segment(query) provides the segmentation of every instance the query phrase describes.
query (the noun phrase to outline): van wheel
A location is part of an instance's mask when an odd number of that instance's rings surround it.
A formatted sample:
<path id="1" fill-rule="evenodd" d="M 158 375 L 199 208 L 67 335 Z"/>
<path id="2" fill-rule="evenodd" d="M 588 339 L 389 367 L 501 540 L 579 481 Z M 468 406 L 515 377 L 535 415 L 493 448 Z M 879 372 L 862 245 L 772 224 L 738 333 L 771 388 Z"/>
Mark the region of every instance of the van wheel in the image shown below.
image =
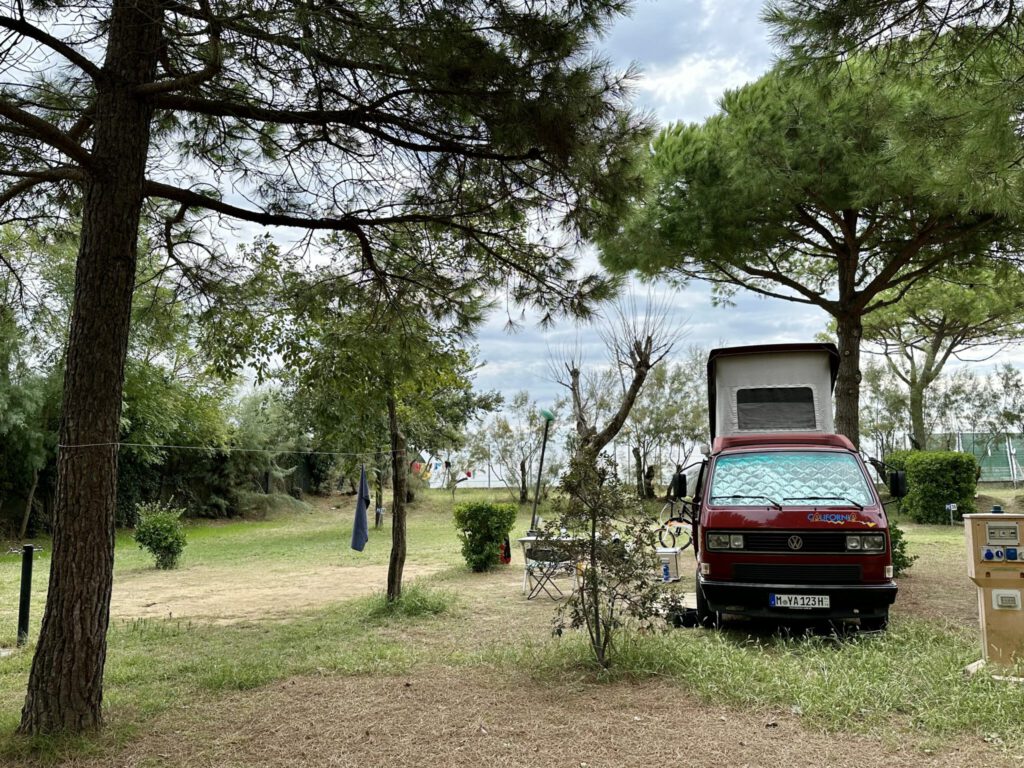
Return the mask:
<path id="1" fill-rule="evenodd" d="M 720 623 L 720 616 L 719 612 L 711 610 L 707 601 L 702 587 L 698 578 L 696 585 L 696 611 L 697 625 L 701 627 L 712 628 L 717 628 Z"/>
<path id="2" fill-rule="evenodd" d="M 887 629 L 889 617 L 888 616 L 888 609 L 880 616 L 860 618 L 860 627 L 862 631 L 882 631 Z"/>

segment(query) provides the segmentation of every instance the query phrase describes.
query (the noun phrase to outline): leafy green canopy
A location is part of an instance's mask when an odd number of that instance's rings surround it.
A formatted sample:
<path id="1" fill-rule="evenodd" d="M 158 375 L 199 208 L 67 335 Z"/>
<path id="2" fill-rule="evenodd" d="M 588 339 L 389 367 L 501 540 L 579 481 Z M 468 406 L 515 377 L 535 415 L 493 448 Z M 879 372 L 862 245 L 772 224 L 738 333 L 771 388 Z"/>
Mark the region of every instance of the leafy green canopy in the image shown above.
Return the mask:
<path id="1" fill-rule="evenodd" d="M 840 56 L 871 48 L 910 54 L 910 61 L 917 61 L 942 39 L 942 46 L 952 47 L 969 56 L 995 40 L 1018 48 L 1021 39 L 1021 18 L 1018 4 L 1004 0 L 769 0 L 762 16 L 775 30 L 779 41 L 789 46 L 800 60 Z M 930 45 L 922 50 L 917 40 L 924 37 Z"/>
<path id="2" fill-rule="evenodd" d="M 672 125 L 657 135 L 648 159 L 649 192 L 635 203 L 632 219 L 602 239 L 602 259 L 611 269 L 666 275 L 681 281 L 696 278 L 713 282 L 718 300 L 726 300 L 741 288 L 766 296 L 817 306 L 837 319 L 842 359 L 837 387 L 837 429 L 845 412 L 842 431 L 856 441 L 857 367 L 861 317 L 898 300 L 913 283 L 945 263 L 967 264 L 983 256 L 1017 252 L 1021 237 L 1018 202 L 1023 181 L 1016 162 L 1020 150 L 1013 102 L 994 87 L 951 92 L 924 70 L 891 75 L 876 61 L 865 57 L 828 76 L 796 73 L 780 65 L 755 83 L 724 94 L 721 112 L 700 125 Z"/>
<path id="3" fill-rule="evenodd" d="M 460 447 L 465 441 L 465 426 L 478 410 L 490 410 L 500 399 L 493 393 L 474 393 L 472 378 L 477 364 L 468 326 L 428 315 L 424 295 L 404 285 L 380 301 L 352 286 L 334 284 L 315 288 L 306 275 L 292 275 L 279 303 L 280 320 L 289 330 L 274 348 L 286 364 L 279 374 L 298 416 L 319 445 L 335 450 L 369 454 L 388 449 L 386 398 L 394 397 L 403 432 L 411 446 L 436 452 Z"/>
<path id="4" fill-rule="evenodd" d="M 55 436 L 52 429 L 55 418 L 55 386 L 52 378 L 29 371 L 21 358 L 23 344 L 22 333 L 9 306 L 0 301 L 0 525 L 2 525 L 5 504 L 15 499 L 23 500 L 54 450 Z M 0 281 L 0 292 L 6 292 L 9 286 Z"/>
<path id="5" fill-rule="evenodd" d="M 702 125 L 674 124 L 657 135 L 648 162 L 650 193 L 636 204 L 633 218 L 603 245 L 602 258 L 612 268 L 711 279 L 725 295 L 743 287 L 781 298 L 838 309 L 840 302 L 858 303 L 865 310 L 882 289 L 907 283 L 950 256 L 971 255 L 997 247 L 1016 213 L 1022 180 L 1012 163 L 1019 150 L 1011 103 L 946 91 L 926 78 L 889 77 L 870 61 L 861 61 L 828 79 L 791 75 L 778 67 L 755 83 L 724 94 L 721 112 Z M 837 270 L 844 256 L 854 263 L 845 275 L 849 285 L 837 285 Z M 925 132 L 929 141 L 916 141 Z"/>
<path id="6" fill-rule="evenodd" d="M 210 356 L 196 349 L 203 327 L 195 322 L 203 308 L 194 304 L 190 290 L 165 270 L 157 254 L 148 249 L 139 262 L 118 438 L 125 444 L 119 451 L 116 523 L 123 526 L 135 524 L 137 503 L 171 496 L 192 515 L 223 516 L 239 513 L 247 495 L 268 472 L 279 478 L 288 472 L 310 447 L 282 397 L 263 393 L 235 401 L 235 387 L 209 370 Z M 17 524 L 30 495 L 34 497 L 31 521 L 37 526 L 50 526 L 56 469 L 57 424 L 64 371 L 63 357 L 74 289 L 75 239 L 72 233 L 11 226 L 0 230 L 5 258 L 15 271 L 0 281 L 0 508 L 0 526 Z M 199 449 L 171 448 L 162 446 L 194 446 Z"/>
<path id="7" fill-rule="evenodd" d="M 598 275 L 574 276 L 571 233 L 585 231 L 621 209 L 635 184 L 633 138 L 647 126 L 627 108 L 628 73 L 616 74 L 590 50 L 593 39 L 628 5 L 621 0 L 524 4 L 499 0 L 371 0 L 342 4 L 270 0 L 184 0 L 160 4 L 161 51 L 157 76 L 135 90 L 154 110 L 144 191 L 151 238 L 170 250 L 170 265 L 202 291 L 228 283 L 241 262 L 225 246 L 221 219 L 339 234 L 324 246 L 346 261 L 342 270 L 378 279 L 400 278 L 427 285 L 438 300 L 465 283 L 507 289 L 515 300 L 562 311 L 585 312 L 588 294 L 604 295 L 608 287 Z M 97 93 L 116 75 L 98 66 L 109 10 L 89 4 L 40 2 L 22 14 L 0 15 L 0 26 L 12 34 L 10 60 L 25 70 L 0 90 L 0 162 L 13 172 L 0 188 L 0 212 L 12 217 L 76 215 L 79 183 L 95 169 L 89 152 Z M 55 65 L 31 71 L 32 59 Z M 562 227 L 565 235 L 550 238 L 551 227 Z"/>

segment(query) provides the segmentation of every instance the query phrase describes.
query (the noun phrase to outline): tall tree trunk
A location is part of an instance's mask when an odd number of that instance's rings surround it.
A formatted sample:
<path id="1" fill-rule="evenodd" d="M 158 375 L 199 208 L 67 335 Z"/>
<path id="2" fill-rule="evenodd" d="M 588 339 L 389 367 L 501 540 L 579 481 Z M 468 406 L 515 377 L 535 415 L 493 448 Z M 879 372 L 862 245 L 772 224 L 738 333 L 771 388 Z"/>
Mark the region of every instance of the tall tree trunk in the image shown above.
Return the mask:
<path id="1" fill-rule="evenodd" d="M 924 416 L 924 392 L 925 388 L 920 381 L 912 381 L 908 387 L 909 395 L 909 406 L 911 421 L 911 429 L 912 437 L 918 448 L 922 450 L 927 450 L 927 434 Z"/>
<path id="2" fill-rule="evenodd" d="M 375 528 L 381 525 L 383 513 L 383 474 L 385 465 L 383 452 L 378 452 L 375 457 L 374 471 L 375 479 Z"/>
<path id="3" fill-rule="evenodd" d="M 861 376 L 859 365 L 862 324 L 860 314 L 842 315 L 837 317 L 838 344 L 840 360 L 835 389 L 835 431 L 849 438 L 855 447 L 859 447 L 859 400 Z"/>
<path id="4" fill-rule="evenodd" d="M 638 445 L 635 445 L 630 448 L 635 461 L 635 480 L 638 498 L 645 498 L 644 475 L 645 468 L 642 454 Z"/>
<path id="5" fill-rule="evenodd" d="M 928 433 L 925 422 L 926 393 L 928 389 L 940 375 L 944 361 L 938 362 L 944 335 L 939 332 L 926 347 L 923 361 L 918 365 L 916 359 L 911 355 L 909 374 L 906 379 L 908 386 L 908 402 L 911 420 L 911 430 L 913 439 L 921 450 L 928 450 Z"/>
<path id="6" fill-rule="evenodd" d="M 387 397 L 388 418 L 392 452 L 393 493 L 392 546 L 389 564 L 387 583 L 387 601 L 394 601 L 400 598 L 406 553 L 406 531 L 405 496 L 407 481 L 406 442 L 398 421 L 396 400 L 392 394 Z"/>
<path id="7" fill-rule="evenodd" d="M 591 633 L 592 641 L 596 659 L 602 668 L 607 668 L 608 664 L 605 655 L 605 643 L 602 634 L 601 595 L 600 573 L 598 569 L 597 558 L 598 537 L 597 532 L 598 513 L 596 507 L 591 512 L 591 528 L 589 544 L 589 563 L 591 579 L 591 593 L 594 629 Z M 596 465 L 597 460 L 596 456 L 589 462 L 588 467 Z"/>
<path id="8" fill-rule="evenodd" d="M 416 492 L 413 485 L 409 480 L 414 474 L 413 467 L 413 462 L 409 462 L 406 467 L 405 486 L 404 496 L 406 505 L 411 504 L 415 501 L 415 496 Z"/>
<path id="9" fill-rule="evenodd" d="M 653 464 L 647 464 L 644 471 L 643 494 L 643 498 L 650 499 L 655 499 L 654 482 L 657 467 Z"/>
<path id="10" fill-rule="evenodd" d="M 113 566 L 118 437 L 126 352 L 136 264 L 137 239 L 153 108 L 131 94 L 134 86 L 154 79 L 161 38 L 162 10 L 158 0 L 115 0 L 110 14 L 106 60 L 103 68 L 109 79 L 97 83 L 93 148 L 94 166 L 85 170 L 82 222 L 59 433 L 57 492 L 48 597 L 32 667 L 19 732 L 26 734 L 84 731 L 102 726 L 102 690 Z"/>
<path id="11" fill-rule="evenodd" d="M 527 470 L 527 464 L 525 459 L 520 460 L 520 484 L 519 503 L 524 504 L 528 503 L 529 499 L 528 479 Z"/>

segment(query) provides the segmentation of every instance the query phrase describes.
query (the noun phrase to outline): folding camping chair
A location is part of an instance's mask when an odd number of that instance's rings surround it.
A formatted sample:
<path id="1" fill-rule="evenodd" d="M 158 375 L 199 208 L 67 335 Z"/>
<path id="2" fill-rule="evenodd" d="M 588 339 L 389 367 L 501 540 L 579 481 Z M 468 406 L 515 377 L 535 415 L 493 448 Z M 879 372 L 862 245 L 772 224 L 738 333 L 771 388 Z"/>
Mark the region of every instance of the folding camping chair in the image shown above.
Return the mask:
<path id="1" fill-rule="evenodd" d="M 562 577 L 572 577 L 574 589 L 576 582 L 576 571 L 575 564 L 563 547 L 559 547 L 557 542 L 539 540 L 531 542 L 524 548 L 525 566 L 523 590 L 527 595 L 527 599 L 532 599 L 543 592 L 553 600 L 566 596 L 555 580 Z"/>

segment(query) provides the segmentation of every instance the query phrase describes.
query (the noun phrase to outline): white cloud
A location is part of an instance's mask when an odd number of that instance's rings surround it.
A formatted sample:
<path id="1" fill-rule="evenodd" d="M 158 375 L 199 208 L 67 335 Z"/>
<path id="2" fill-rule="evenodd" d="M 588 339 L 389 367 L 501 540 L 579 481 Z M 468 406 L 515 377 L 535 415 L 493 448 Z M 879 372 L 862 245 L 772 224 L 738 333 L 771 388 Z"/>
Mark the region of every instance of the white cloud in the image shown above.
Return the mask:
<path id="1" fill-rule="evenodd" d="M 670 301 L 670 308 L 666 321 L 685 327 L 685 335 L 677 344 L 673 358 L 679 359 L 689 345 L 698 345 L 706 348 L 763 343 L 808 342 L 826 328 L 827 318 L 821 309 L 789 302 L 763 299 L 747 293 L 738 294 L 732 306 L 712 306 L 710 286 L 695 282 L 682 291 L 660 282 L 650 286 L 634 283 L 629 290 L 641 309 L 650 295 L 657 302 Z M 535 317 L 529 317 L 519 332 L 510 335 L 504 329 L 505 316 L 496 312 L 479 332 L 477 340 L 483 365 L 477 372 L 476 384 L 479 389 L 496 389 L 509 399 L 514 392 L 525 389 L 542 405 L 564 394 L 564 389 L 552 380 L 549 361 L 562 355 L 566 349 L 580 348 L 585 363 L 596 366 L 606 364 L 605 351 L 595 325 L 580 325 L 565 319 L 549 330 L 537 327 Z"/>
<path id="2" fill-rule="evenodd" d="M 657 67 L 651 68 L 638 82 L 636 86 L 646 105 L 654 111 L 662 122 L 686 121 L 697 122 L 716 112 L 718 108 L 718 101 L 725 90 L 735 88 L 755 80 L 764 72 L 737 56 L 725 58 L 712 57 L 702 54 L 692 54 L 684 57 L 669 68 Z"/>

